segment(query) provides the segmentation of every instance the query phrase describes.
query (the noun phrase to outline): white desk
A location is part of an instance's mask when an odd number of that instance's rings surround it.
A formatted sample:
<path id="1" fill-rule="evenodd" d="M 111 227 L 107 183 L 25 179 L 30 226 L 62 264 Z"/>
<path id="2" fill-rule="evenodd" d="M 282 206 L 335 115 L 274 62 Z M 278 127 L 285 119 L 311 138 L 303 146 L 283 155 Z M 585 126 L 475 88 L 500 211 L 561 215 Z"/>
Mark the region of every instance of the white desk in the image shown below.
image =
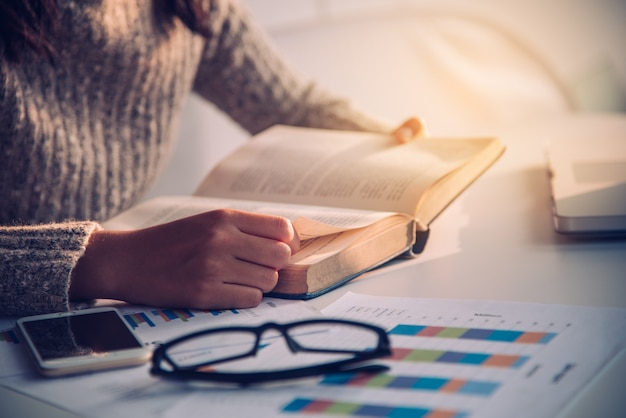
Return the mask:
<path id="1" fill-rule="evenodd" d="M 527 302 L 626 307 L 626 240 L 573 240 L 556 235 L 552 228 L 547 173 L 541 144 L 542 138 L 520 132 L 502 137 L 509 148 L 504 157 L 456 201 L 433 223 L 430 239 L 423 254 L 413 260 L 396 262 L 364 275 L 343 287 L 309 302 L 320 309 L 347 291 L 378 295 L 436 298 L 512 300 Z M 604 416 L 617 416 L 626 406 L 622 388 L 626 374 L 626 355 L 622 355 L 608 366 L 604 373 L 584 390 L 563 413 L 563 417 Z M 72 416 L 47 405 L 2 388 L 0 392 L 1 405 L 17 416 L 35 416 L 46 410 L 46 416 Z M 600 123 L 608 129 L 623 129 L 626 125 L 624 118 L 578 119 L 554 122 L 553 132 L 575 131 L 581 134 Z"/>

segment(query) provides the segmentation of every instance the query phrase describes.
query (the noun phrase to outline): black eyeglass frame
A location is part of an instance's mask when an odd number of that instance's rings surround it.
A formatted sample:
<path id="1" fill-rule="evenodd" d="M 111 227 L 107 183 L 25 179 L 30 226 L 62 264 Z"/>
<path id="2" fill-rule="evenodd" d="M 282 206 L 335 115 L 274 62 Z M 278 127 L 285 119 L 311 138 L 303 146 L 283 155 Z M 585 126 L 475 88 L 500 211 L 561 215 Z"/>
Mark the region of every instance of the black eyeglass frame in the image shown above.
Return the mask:
<path id="1" fill-rule="evenodd" d="M 359 365 L 359 363 L 391 355 L 391 345 L 386 331 L 378 326 L 366 323 L 354 321 L 331 318 L 306 320 L 282 324 L 270 322 L 257 326 L 239 326 L 210 329 L 199 331 L 182 336 L 160 345 L 155 350 L 152 357 L 152 366 L 150 371 L 152 375 L 179 380 L 200 380 L 224 383 L 235 383 L 243 386 L 274 381 L 309 377 L 334 373 L 361 372 L 377 373 L 389 369 L 383 365 Z M 198 368 L 255 356 L 259 350 L 262 335 L 269 330 L 278 330 L 286 342 L 288 347 L 293 353 L 302 352 L 310 352 L 334 354 L 353 354 L 351 358 L 305 367 L 272 371 L 254 372 L 250 373 L 242 372 L 199 372 Z M 255 344 L 248 352 L 214 361 L 201 363 L 188 366 L 180 366 L 166 353 L 170 348 L 182 342 L 215 333 L 237 331 L 250 332 L 256 335 Z M 378 336 L 378 343 L 376 349 L 359 351 L 303 347 L 288 334 L 289 329 L 305 325 L 325 325 L 344 325 L 363 328 L 373 332 Z M 165 370 L 160 365 L 164 362 L 170 366 L 172 370 Z"/>

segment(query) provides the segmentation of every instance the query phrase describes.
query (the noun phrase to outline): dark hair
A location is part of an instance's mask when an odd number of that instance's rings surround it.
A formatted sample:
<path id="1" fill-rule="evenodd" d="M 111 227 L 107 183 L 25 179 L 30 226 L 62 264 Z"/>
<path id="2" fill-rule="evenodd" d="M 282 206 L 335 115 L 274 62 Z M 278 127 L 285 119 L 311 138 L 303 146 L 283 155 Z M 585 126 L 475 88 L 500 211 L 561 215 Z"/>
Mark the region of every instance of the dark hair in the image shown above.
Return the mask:
<path id="1" fill-rule="evenodd" d="M 0 0 L 0 55 L 4 55 L 9 61 L 20 61 L 22 50 L 29 49 L 37 54 L 52 60 L 56 54 L 55 41 L 59 28 L 59 7 L 56 0 Z M 208 10 L 204 7 L 201 0 L 154 0 L 165 14 L 171 18 L 178 17 L 188 28 L 197 33 L 208 36 L 209 32 L 207 24 Z"/>

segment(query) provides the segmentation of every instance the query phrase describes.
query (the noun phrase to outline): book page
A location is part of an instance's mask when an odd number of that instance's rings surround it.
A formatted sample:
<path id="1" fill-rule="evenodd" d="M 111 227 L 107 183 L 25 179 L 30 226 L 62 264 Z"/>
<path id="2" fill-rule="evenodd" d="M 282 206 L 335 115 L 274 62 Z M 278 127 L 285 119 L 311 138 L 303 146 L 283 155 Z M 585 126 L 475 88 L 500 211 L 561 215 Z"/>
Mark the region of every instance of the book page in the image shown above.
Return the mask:
<path id="1" fill-rule="evenodd" d="M 383 219 L 398 215 L 394 213 L 319 207 L 269 203 L 253 201 L 231 200 L 193 196 L 162 196 L 142 203 L 103 223 L 104 229 L 127 230 L 139 229 L 169 222 L 213 210 L 224 208 L 229 208 L 286 217 L 291 220 L 301 240 L 305 240 L 339 233 L 343 231 L 361 229 L 371 225 Z"/>
<path id="2" fill-rule="evenodd" d="M 272 201 L 385 211 L 395 211 L 415 215 L 421 198 L 430 186 L 477 155 L 486 147 L 486 143 L 478 141 L 423 139 L 400 145 L 387 135 L 369 133 L 319 130 L 278 126 L 264 132 L 223 160 L 204 180 L 196 191 L 196 195 L 230 198 Z"/>

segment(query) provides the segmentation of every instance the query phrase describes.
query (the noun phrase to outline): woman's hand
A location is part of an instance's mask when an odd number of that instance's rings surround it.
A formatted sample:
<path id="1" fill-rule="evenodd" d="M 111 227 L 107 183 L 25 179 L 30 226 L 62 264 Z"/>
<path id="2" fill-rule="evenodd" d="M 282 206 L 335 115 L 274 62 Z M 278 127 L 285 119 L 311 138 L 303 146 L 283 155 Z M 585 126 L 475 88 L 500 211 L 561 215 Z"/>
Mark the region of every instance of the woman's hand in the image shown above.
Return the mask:
<path id="1" fill-rule="evenodd" d="M 290 222 L 285 218 L 222 208 L 169 223 L 135 231 L 99 231 L 92 234 L 86 251 L 74 270 L 70 287 L 71 299 L 104 298 L 118 299 L 133 303 L 167 307 L 182 307 L 204 309 L 241 308 L 258 306 L 264 293 L 274 289 L 278 279 L 278 270 L 288 265 L 291 255 L 299 249 L 299 240 Z"/>
<path id="2" fill-rule="evenodd" d="M 412 117 L 407 120 L 401 125 L 392 132 L 393 136 L 394 136 L 398 143 L 406 143 L 426 135 L 426 130 L 425 123 L 420 119 L 416 117 Z"/>

